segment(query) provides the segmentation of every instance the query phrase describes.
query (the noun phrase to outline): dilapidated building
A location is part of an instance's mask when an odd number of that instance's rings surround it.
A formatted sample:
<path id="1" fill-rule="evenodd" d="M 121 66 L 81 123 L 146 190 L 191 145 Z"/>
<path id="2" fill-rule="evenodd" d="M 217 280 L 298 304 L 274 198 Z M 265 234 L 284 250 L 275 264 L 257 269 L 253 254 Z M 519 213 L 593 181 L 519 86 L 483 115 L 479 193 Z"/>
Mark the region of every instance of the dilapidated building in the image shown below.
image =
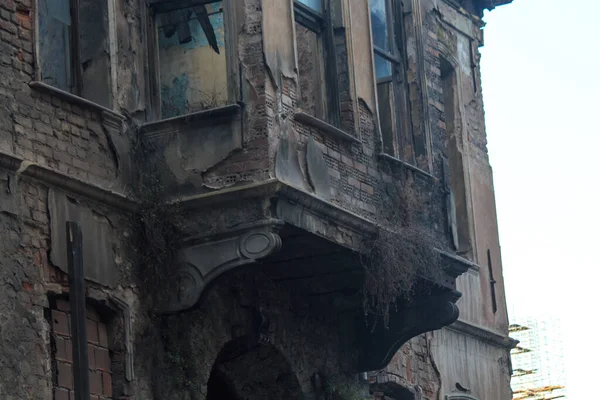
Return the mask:
<path id="1" fill-rule="evenodd" d="M 0 0 L 0 231 L 0 398 L 8 399 L 99 399 L 463 399 L 507 400 L 511 397 L 508 330 L 491 171 L 487 154 L 479 68 L 483 11 L 511 1 L 501 0 Z"/>

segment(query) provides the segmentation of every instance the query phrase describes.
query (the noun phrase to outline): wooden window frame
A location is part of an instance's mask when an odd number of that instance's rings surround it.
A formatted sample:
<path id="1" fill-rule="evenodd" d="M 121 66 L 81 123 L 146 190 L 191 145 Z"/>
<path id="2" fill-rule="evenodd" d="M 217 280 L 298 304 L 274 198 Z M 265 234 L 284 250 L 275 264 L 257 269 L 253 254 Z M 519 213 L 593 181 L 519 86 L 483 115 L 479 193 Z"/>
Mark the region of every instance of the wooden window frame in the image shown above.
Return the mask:
<path id="1" fill-rule="evenodd" d="M 84 85 L 85 81 L 80 42 L 81 29 L 80 12 L 82 8 L 79 0 L 69 0 L 69 13 L 71 20 L 68 35 L 69 39 L 68 48 L 69 52 L 70 84 L 68 88 L 62 88 L 44 81 L 44 65 L 41 52 L 40 21 L 40 0 L 34 0 L 34 24 L 35 62 L 34 75 L 35 79 L 30 86 L 36 89 L 45 91 L 68 98 L 70 101 L 81 102 L 107 110 L 112 110 L 115 104 L 117 84 L 116 73 L 116 42 L 111 41 L 111 35 L 116 34 L 115 29 L 114 6 L 114 0 L 103 0 L 108 15 L 105 36 L 108 47 L 108 62 L 110 71 L 107 77 L 108 92 L 106 102 L 88 98 L 84 93 Z M 55 0 L 44 0 L 50 2 Z"/>
<path id="2" fill-rule="evenodd" d="M 414 147 L 407 94 L 406 63 L 406 36 L 404 30 L 404 17 L 403 2 L 399 0 L 384 0 L 386 5 L 387 31 L 389 46 L 389 52 L 372 43 L 373 58 L 380 57 L 391 64 L 391 76 L 378 79 L 375 72 L 377 91 L 380 126 L 382 121 L 381 108 L 379 96 L 380 85 L 389 84 L 393 98 L 390 105 L 391 132 L 381 132 L 382 153 L 414 165 L 415 161 Z M 387 141 L 389 145 L 385 146 Z"/>
<path id="3" fill-rule="evenodd" d="M 69 29 L 69 64 L 71 72 L 70 75 L 71 84 L 67 91 L 72 94 L 81 97 L 83 85 L 82 79 L 81 54 L 80 56 L 79 37 L 80 28 L 79 19 L 79 0 L 69 0 L 69 10 L 71 21 Z M 35 4 L 36 8 L 36 12 L 35 29 L 37 33 L 36 42 L 36 47 L 37 67 L 36 76 L 37 80 L 43 82 L 43 64 L 42 57 L 39 50 L 40 43 L 39 30 L 40 19 L 39 21 L 40 0 L 37 0 Z M 47 2 L 57 0 L 44 0 Z M 63 88 L 56 87 L 57 89 L 64 90 Z"/>
<path id="4" fill-rule="evenodd" d="M 322 45 L 322 49 L 325 54 L 321 54 L 322 64 L 322 70 L 324 71 L 325 85 L 325 90 L 321 93 L 324 98 L 320 100 L 325 106 L 325 113 L 326 122 L 340 129 L 341 125 L 340 98 L 338 87 L 337 60 L 335 51 L 333 25 L 331 10 L 332 6 L 330 0 L 321 0 L 322 9 L 321 13 L 309 7 L 298 0 L 294 0 L 293 4 L 294 14 L 294 21 L 298 23 L 318 35 Z"/>
<path id="5" fill-rule="evenodd" d="M 158 43 L 158 37 L 156 27 L 156 14 L 191 7 L 195 5 L 212 3 L 219 0 L 148 0 L 146 10 L 146 29 L 148 61 L 148 97 L 149 111 L 147 117 L 149 121 L 157 121 L 162 120 L 161 111 L 160 66 Z M 227 105 L 239 103 L 242 101 L 241 95 L 242 91 L 239 74 L 239 63 L 237 50 L 238 14 L 242 12 L 240 8 L 243 4 L 237 0 L 221 0 L 223 5 L 223 13 L 225 37 L 225 50 L 227 70 Z M 182 117 L 190 114 L 185 114 L 176 118 Z"/>

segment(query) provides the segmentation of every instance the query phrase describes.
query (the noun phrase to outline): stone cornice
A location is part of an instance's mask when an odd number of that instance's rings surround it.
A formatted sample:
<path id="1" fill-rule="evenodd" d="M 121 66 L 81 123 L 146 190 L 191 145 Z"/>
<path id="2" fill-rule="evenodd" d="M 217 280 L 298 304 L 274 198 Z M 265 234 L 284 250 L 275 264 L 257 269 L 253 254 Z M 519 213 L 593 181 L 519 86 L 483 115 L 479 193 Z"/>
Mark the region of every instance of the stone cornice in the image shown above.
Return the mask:
<path id="1" fill-rule="evenodd" d="M 136 202 L 128 198 L 124 195 L 85 182 L 44 166 L 39 165 L 10 154 L 0 152 L 0 168 L 10 171 L 13 174 L 16 182 L 22 176 L 28 177 L 74 194 L 80 195 L 89 199 L 121 210 L 130 212 L 135 210 L 137 206 Z"/>
<path id="2" fill-rule="evenodd" d="M 490 330 L 461 320 L 457 320 L 452 324 L 446 327 L 446 328 L 460 333 L 467 334 L 492 345 L 510 350 L 516 346 L 519 342 L 519 341 Z"/>
<path id="3" fill-rule="evenodd" d="M 245 199 L 256 198 L 268 198 L 279 197 L 291 203 L 300 205 L 318 215 L 329 218 L 343 226 L 363 234 L 376 234 L 376 228 L 375 223 L 304 191 L 293 187 L 276 179 L 271 179 L 264 182 L 230 188 L 205 194 L 175 199 L 171 202 L 178 203 L 184 210 L 190 210 L 202 208 L 218 204 L 222 205 L 233 202 L 238 202 Z"/>

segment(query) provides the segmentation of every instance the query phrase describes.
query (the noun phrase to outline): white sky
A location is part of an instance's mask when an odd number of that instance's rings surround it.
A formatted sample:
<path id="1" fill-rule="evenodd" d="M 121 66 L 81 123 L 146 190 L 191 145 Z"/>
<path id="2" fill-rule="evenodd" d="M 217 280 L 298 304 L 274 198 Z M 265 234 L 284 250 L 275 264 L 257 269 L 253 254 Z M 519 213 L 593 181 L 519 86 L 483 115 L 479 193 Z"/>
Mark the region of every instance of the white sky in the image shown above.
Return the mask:
<path id="1" fill-rule="evenodd" d="M 600 360 L 599 308 L 600 302 L 600 189 L 600 157 L 600 0 L 515 0 L 512 4 L 499 7 L 485 16 L 485 45 L 482 49 L 482 73 L 489 152 L 494 174 L 504 271 L 509 308 L 521 314 L 562 314 L 565 324 L 569 400 L 586 400 L 598 398 L 596 366 Z"/>

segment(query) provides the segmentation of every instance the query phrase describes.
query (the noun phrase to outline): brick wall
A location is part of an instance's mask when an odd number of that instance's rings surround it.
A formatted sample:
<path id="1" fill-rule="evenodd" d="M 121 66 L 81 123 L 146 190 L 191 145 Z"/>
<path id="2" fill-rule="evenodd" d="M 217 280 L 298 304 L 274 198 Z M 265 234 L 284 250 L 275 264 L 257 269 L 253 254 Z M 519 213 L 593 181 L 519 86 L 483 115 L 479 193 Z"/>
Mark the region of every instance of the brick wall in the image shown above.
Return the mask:
<path id="1" fill-rule="evenodd" d="M 46 166 L 85 181 L 107 187 L 112 186 L 117 175 L 116 157 L 102 125 L 99 112 L 70 103 L 46 93 L 42 93 L 30 88 L 29 83 L 35 80 L 34 46 L 32 25 L 34 20 L 31 0 L 5 0 L 0 3 L 0 34 L 2 38 L 0 45 L 0 104 L 0 119 L 1 151 L 12 153 L 34 163 Z"/>

